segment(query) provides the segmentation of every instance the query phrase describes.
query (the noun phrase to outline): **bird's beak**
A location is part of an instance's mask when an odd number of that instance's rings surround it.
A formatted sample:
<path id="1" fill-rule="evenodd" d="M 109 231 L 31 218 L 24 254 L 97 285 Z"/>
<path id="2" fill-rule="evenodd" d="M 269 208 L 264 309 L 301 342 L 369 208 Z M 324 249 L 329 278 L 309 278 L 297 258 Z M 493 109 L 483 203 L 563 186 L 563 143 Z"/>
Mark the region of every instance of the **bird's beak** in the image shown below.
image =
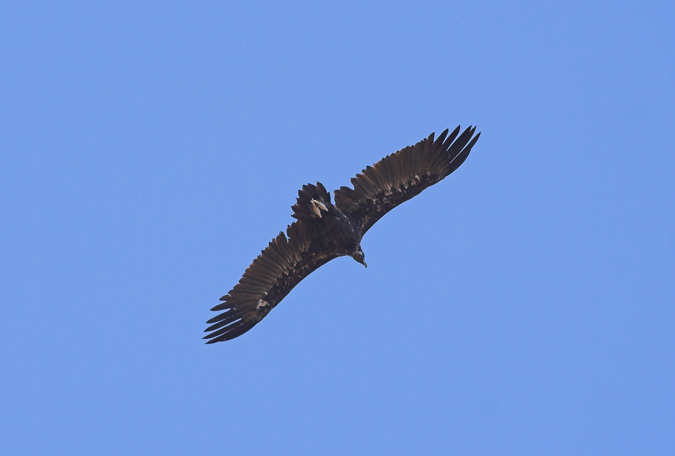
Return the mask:
<path id="1" fill-rule="evenodd" d="M 363 264 L 366 269 L 367 267 L 367 265 L 365 261 L 363 261 L 362 264 Z"/>

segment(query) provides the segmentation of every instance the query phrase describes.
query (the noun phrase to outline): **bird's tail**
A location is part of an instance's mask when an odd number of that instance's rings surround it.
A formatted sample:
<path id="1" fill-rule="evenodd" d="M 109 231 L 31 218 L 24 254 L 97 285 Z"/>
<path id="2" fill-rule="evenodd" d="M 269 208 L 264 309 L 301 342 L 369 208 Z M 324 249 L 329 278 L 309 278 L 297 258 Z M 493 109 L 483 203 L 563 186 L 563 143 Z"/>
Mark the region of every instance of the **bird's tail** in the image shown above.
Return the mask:
<path id="1" fill-rule="evenodd" d="M 330 195 L 321 183 L 317 182 L 316 186 L 311 184 L 304 185 L 298 192 L 298 196 L 296 204 L 292 206 L 293 212 L 292 216 L 298 220 L 311 221 L 322 218 L 324 212 L 328 212 L 332 205 Z"/>

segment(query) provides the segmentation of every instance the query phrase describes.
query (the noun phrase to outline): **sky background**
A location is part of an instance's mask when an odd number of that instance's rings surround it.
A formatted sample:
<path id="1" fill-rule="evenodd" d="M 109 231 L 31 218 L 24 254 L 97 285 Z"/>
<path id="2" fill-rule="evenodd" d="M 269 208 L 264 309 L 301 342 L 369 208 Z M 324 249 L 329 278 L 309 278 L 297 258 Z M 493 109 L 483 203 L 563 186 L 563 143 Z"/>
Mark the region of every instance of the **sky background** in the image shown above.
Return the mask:
<path id="1" fill-rule="evenodd" d="M 0 8 L 0 391 L 0 446 L 6 455 L 185 455 L 189 454 L 286 455 L 456 454 L 461 455 L 675 455 L 675 11 L 672 2 L 247 2 L 3 2 Z M 302 184 L 320 181 L 332 190 L 389 153 L 456 125 L 477 125 L 482 137 L 458 172 L 382 218 L 363 239 L 368 270 L 349 258 L 336 259 L 307 278 L 253 330 L 230 342 L 207 346 L 201 338 L 212 306 L 233 286 L 256 255 L 291 221 L 291 207 Z"/>

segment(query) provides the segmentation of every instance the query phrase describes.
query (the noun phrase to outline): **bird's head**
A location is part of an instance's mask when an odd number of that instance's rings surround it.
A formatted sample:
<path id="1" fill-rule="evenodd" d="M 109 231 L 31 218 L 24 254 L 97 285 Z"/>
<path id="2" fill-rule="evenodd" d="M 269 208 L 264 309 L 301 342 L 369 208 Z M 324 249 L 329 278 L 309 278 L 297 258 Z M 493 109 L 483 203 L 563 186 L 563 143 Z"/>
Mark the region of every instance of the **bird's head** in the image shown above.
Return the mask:
<path id="1" fill-rule="evenodd" d="M 360 246 L 358 246 L 356 251 L 353 253 L 351 255 L 354 260 L 363 265 L 367 268 L 367 265 L 365 261 L 365 256 Z"/>

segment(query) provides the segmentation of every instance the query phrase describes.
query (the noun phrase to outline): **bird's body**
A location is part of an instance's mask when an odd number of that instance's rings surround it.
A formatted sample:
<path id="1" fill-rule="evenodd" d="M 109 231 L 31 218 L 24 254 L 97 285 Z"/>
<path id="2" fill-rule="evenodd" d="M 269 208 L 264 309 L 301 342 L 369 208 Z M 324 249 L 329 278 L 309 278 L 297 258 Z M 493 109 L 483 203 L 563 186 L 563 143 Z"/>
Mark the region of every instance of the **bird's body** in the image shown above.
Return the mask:
<path id="1" fill-rule="evenodd" d="M 449 175 L 465 160 L 480 134 L 473 136 L 476 128 L 468 128 L 460 136 L 458 127 L 448 137 L 446 129 L 435 142 L 433 132 L 427 139 L 388 156 L 352 179 L 353 188 L 342 187 L 334 192 L 335 202 L 331 201 L 330 195 L 321 183 L 304 185 L 299 192 L 292 216 L 298 220 L 287 227 L 286 234 L 280 233 L 246 270 L 239 283 L 212 310 L 225 311 L 208 321 L 208 343 L 230 340 L 249 330 L 263 318 L 303 279 L 316 269 L 334 258 L 347 255 L 366 266 L 361 244 L 362 237 L 375 222 L 393 208 Z"/>

